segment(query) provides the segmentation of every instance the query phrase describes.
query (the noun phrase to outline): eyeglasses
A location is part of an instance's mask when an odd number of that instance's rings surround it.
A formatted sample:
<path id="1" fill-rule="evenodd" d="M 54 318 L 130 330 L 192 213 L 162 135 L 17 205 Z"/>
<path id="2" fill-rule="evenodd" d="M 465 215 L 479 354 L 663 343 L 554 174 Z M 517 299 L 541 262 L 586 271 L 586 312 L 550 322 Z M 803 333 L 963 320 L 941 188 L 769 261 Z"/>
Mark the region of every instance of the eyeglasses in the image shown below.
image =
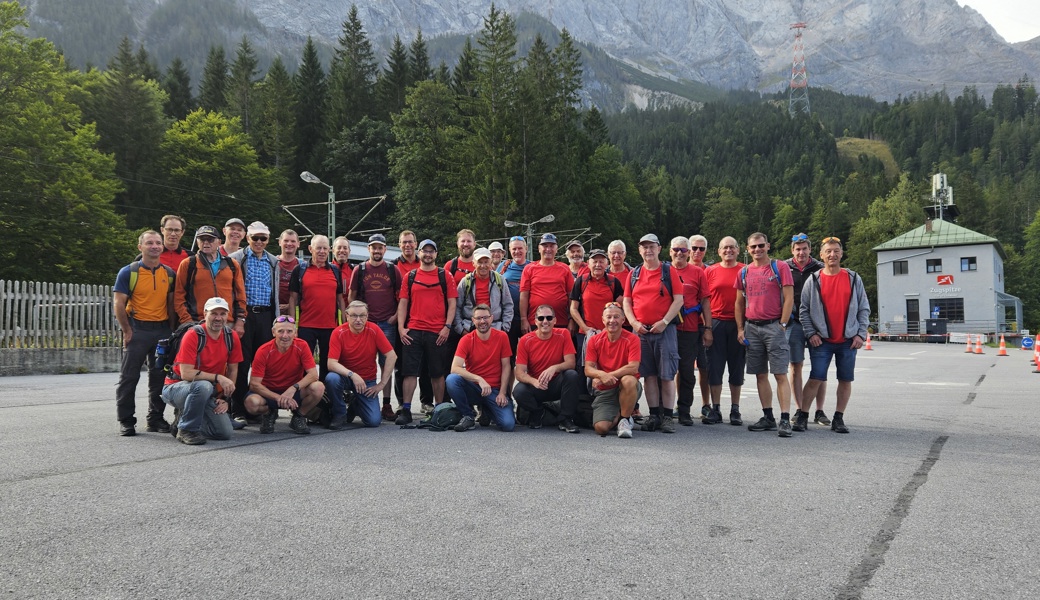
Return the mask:
<path id="1" fill-rule="evenodd" d="M 749 249 L 753 250 L 766 248 L 767 244 L 765 243 L 760 243 L 758 244 L 749 244 Z"/>
<path id="2" fill-rule="evenodd" d="M 273 321 L 276 323 L 282 323 L 287 322 L 294 325 L 296 321 L 293 317 L 285 315 L 280 315 Z"/>
<path id="3" fill-rule="evenodd" d="M 510 237 L 509 242 L 515 241 L 526 241 L 524 237 L 519 235 L 515 235 L 515 236 Z"/>
<path id="4" fill-rule="evenodd" d="M 706 251 L 706 247 L 697 246 L 693 246 L 692 249 L 693 252 L 702 252 Z"/>
<path id="5" fill-rule="evenodd" d="M 492 316 L 490 315 L 485 315 L 483 316 L 473 316 L 473 321 L 487 321 L 492 320 Z"/>
<path id="6" fill-rule="evenodd" d="M 368 316 L 367 313 L 363 314 L 355 314 L 347 313 L 347 315 L 346 315 L 348 319 L 357 320 L 362 320 L 367 319 Z"/>
<path id="7" fill-rule="evenodd" d="M 809 239 L 808 235 L 803 233 L 804 234 L 799 234 L 792 236 L 791 241 L 793 242 L 808 241 Z"/>
<path id="8" fill-rule="evenodd" d="M 268 237 L 266 236 L 252 236 L 251 239 L 253 241 L 264 241 L 264 242 L 268 241 Z"/>
<path id="9" fill-rule="evenodd" d="M 676 253 L 683 254 L 690 252 L 691 251 L 687 248 L 673 248 L 675 247 L 671 248 L 671 251 Z"/>
<path id="10" fill-rule="evenodd" d="M 841 240 L 837 237 L 827 237 L 821 240 L 821 244 L 834 243 L 836 243 L 841 244 Z"/>
<path id="11" fill-rule="evenodd" d="M 535 318 L 540 322 L 545 321 L 549 321 L 555 319 L 555 315 L 540 315 Z"/>

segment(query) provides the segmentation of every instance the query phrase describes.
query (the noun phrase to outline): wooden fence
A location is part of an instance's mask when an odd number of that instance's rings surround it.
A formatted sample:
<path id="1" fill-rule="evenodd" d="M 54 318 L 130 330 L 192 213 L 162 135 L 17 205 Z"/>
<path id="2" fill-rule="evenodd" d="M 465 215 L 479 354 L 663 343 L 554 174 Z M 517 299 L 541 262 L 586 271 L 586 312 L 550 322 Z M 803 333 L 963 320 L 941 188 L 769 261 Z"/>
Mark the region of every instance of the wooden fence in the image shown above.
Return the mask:
<path id="1" fill-rule="evenodd" d="M 0 280 L 0 348 L 60 348 L 121 347 L 122 337 L 113 310 L 112 286 Z"/>

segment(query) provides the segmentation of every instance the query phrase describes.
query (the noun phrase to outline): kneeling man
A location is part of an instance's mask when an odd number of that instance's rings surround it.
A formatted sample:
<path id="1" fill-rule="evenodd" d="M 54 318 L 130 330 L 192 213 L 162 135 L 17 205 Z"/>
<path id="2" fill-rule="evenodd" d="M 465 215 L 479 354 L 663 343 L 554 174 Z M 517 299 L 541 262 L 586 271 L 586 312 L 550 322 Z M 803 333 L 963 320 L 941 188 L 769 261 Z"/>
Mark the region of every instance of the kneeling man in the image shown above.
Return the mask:
<path id="1" fill-rule="evenodd" d="M 453 361 L 451 371 L 446 380 L 446 391 L 462 414 L 462 420 L 455 426 L 455 430 L 460 432 L 475 428 L 474 404 L 480 404 L 486 414 L 490 414 L 501 431 L 513 431 L 515 427 L 515 417 L 512 403 L 506 395 L 502 382 L 507 382 L 511 365 L 510 358 L 512 354 L 507 333 L 492 327 L 493 318 L 490 306 L 482 303 L 475 306 L 472 311 L 473 331 L 461 337 Z"/>
<path id="2" fill-rule="evenodd" d="M 603 311 L 604 330 L 589 338 L 585 358 L 585 375 L 593 380 L 593 417 L 594 429 L 601 437 L 607 435 L 616 425 L 618 438 L 631 438 L 633 426 L 632 414 L 636 403 L 642 393 L 642 387 L 639 381 L 639 369 L 642 354 L 640 339 L 634 334 L 622 328 L 626 318 L 621 305 L 615 301 L 606 305 Z"/>
<path id="3" fill-rule="evenodd" d="M 346 312 L 346 322 L 335 329 L 331 336 L 328 363 L 329 372 L 325 379 L 332 405 L 333 419 L 328 428 L 339 431 L 353 420 L 353 414 L 360 415 L 364 427 L 376 427 L 381 423 L 380 400 L 382 390 L 390 383 L 397 357 L 390 342 L 379 326 L 368 321 L 368 306 L 365 302 L 353 301 L 348 306 Z M 344 395 L 345 390 L 355 393 L 355 398 L 348 410 Z M 384 359 L 381 377 L 377 383 L 377 367 L 381 355 Z"/>
<path id="4" fill-rule="evenodd" d="M 297 338 L 294 320 L 291 316 L 278 316 L 271 327 L 274 339 L 263 344 L 258 348 L 253 359 L 249 382 L 250 393 L 244 399 L 246 410 L 251 415 L 261 417 L 260 434 L 272 434 L 279 409 L 291 410 L 290 428 L 297 434 L 310 434 L 310 429 L 305 415 L 319 402 L 324 392 L 324 386 L 318 379 L 318 369 L 310 349 L 306 342 Z"/>

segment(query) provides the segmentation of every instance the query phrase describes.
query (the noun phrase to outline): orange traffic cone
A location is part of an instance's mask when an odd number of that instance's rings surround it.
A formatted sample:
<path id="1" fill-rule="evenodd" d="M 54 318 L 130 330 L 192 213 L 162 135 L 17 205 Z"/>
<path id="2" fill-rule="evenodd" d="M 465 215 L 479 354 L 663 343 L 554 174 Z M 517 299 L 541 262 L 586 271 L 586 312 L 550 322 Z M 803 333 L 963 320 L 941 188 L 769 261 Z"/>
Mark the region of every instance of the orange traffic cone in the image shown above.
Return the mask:
<path id="1" fill-rule="evenodd" d="M 1033 373 L 1040 373 L 1040 348 L 1034 346 L 1034 352 L 1033 356 L 1035 368 L 1034 367 Z"/>
<path id="2" fill-rule="evenodd" d="M 966 344 L 965 353 L 973 353 L 971 337 L 969 333 L 967 336 Z"/>
<path id="3" fill-rule="evenodd" d="M 867 337 L 864 347 L 863 348 L 864 351 L 872 351 L 871 338 L 869 331 L 868 330 Z"/>
<path id="4" fill-rule="evenodd" d="M 1000 339 L 998 352 L 997 357 L 1005 357 L 1009 356 L 1007 352 L 1005 340 L 1003 334 L 1001 334 Z"/>
<path id="5" fill-rule="evenodd" d="M 976 338 L 976 343 L 975 347 L 974 354 L 980 355 L 984 354 L 981 343 L 982 336 L 980 333 Z"/>

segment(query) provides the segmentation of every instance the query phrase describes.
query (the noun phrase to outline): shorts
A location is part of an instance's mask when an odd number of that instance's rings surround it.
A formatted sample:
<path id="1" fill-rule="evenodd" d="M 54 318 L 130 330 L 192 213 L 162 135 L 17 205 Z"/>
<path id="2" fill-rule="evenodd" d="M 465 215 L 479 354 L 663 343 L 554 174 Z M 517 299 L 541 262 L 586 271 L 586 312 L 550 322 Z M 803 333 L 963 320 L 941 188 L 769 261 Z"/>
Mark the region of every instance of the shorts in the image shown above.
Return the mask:
<path id="1" fill-rule="evenodd" d="M 619 399 L 620 385 L 604 390 L 593 389 L 593 396 L 592 406 L 593 414 L 593 423 L 605 421 L 613 421 L 614 418 L 620 415 L 620 403 Z M 636 401 L 642 396 L 643 388 L 641 382 L 637 380 L 637 392 Z"/>
<path id="2" fill-rule="evenodd" d="M 826 375 L 830 365 L 831 357 L 834 357 L 837 371 L 837 380 L 841 382 L 852 382 L 854 378 L 854 373 L 857 350 L 851 348 L 852 339 L 849 339 L 842 343 L 831 343 L 824 341 L 819 347 L 809 347 L 811 366 L 809 378 L 820 381 L 826 381 Z"/>
<path id="3" fill-rule="evenodd" d="M 448 341 L 439 346 L 435 343 L 439 334 L 413 329 L 408 332 L 413 342 L 409 345 L 402 344 L 402 362 L 401 373 L 402 377 L 418 377 L 424 362 L 427 366 L 429 375 L 432 379 L 444 377 L 449 372 L 451 358 Z"/>
<path id="4" fill-rule="evenodd" d="M 276 413 L 279 409 L 278 402 L 274 399 L 264 398 L 258 394 L 256 394 L 251 392 L 250 395 L 255 395 L 264 400 L 269 410 L 270 410 Z M 297 389 L 292 398 L 300 405 L 302 404 L 301 391 Z M 278 390 L 270 389 L 274 392 L 280 394 L 284 392 L 284 390 Z"/>
<path id="5" fill-rule="evenodd" d="M 790 349 L 790 363 L 795 364 L 803 363 L 805 359 L 806 340 L 804 335 L 804 331 L 800 323 L 793 320 L 789 322 L 788 333 L 788 341 Z"/>
<path id="6" fill-rule="evenodd" d="M 641 360 L 638 373 L 643 377 L 656 377 L 668 381 L 673 380 L 678 370 L 679 356 L 676 329 L 675 325 L 668 325 L 661 334 L 643 334 L 639 336 L 641 345 Z"/>
<path id="7" fill-rule="evenodd" d="M 746 321 L 745 330 L 745 338 L 748 342 L 746 365 L 746 373 L 755 375 L 767 373 L 778 374 L 788 374 L 790 359 L 790 351 L 787 339 L 787 331 L 777 322 L 759 326 Z"/>

